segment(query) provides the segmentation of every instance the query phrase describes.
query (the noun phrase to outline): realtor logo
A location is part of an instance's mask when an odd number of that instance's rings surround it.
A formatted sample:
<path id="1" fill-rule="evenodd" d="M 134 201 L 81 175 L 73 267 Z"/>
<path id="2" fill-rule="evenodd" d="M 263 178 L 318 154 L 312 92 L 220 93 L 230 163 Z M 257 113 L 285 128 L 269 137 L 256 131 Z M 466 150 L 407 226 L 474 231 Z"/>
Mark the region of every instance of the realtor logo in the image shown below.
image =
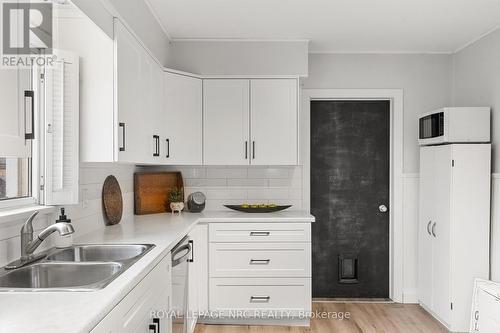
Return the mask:
<path id="1" fill-rule="evenodd" d="M 51 54 L 53 45 L 53 6 L 51 2 L 36 3 L 24 2 L 16 3 L 7 2 L 2 4 L 2 19 L 3 55 L 14 55 Z"/>

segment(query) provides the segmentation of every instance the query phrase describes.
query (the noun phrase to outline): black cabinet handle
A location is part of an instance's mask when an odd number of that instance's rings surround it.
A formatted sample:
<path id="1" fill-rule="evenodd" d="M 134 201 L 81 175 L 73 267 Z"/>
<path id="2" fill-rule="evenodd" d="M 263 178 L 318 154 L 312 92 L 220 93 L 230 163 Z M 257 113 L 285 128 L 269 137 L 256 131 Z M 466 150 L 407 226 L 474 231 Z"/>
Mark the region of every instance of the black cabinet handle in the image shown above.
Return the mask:
<path id="1" fill-rule="evenodd" d="M 156 326 L 157 330 L 157 331 L 154 332 L 160 333 L 161 332 L 160 325 L 160 319 L 158 318 L 153 318 L 153 325 Z"/>
<path id="2" fill-rule="evenodd" d="M 170 141 L 171 140 L 167 139 L 166 138 L 167 150 L 166 158 L 169 158 L 170 156 Z"/>
<path id="3" fill-rule="evenodd" d="M 193 240 L 189 240 L 188 243 L 191 244 L 191 258 L 186 261 L 190 262 L 194 262 L 194 242 Z"/>
<path id="4" fill-rule="evenodd" d="M 126 136 L 125 127 L 126 127 L 125 123 L 121 122 L 118 124 L 120 125 L 118 126 L 122 128 L 122 145 L 123 146 L 119 147 L 119 151 L 125 151 L 125 140 Z"/>
<path id="5" fill-rule="evenodd" d="M 35 137 L 35 133 L 34 106 L 34 91 L 30 90 L 25 90 L 24 93 L 25 102 L 24 107 L 25 117 L 25 140 L 33 140 Z M 30 112 L 28 112 L 27 108 L 27 103 L 26 99 L 29 98 L 30 100 L 29 106 L 30 110 Z M 28 121 L 28 115 L 31 119 L 31 121 Z"/>
<path id="6" fill-rule="evenodd" d="M 160 137 L 157 135 L 153 135 L 153 139 L 155 140 L 155 152 L 153 154 L 154 157 L 156 157 L 160 156 L 159 139 Z"/>
<path id="7" fill-rule="evenodd" d="M 270 259 L 251 259 L 250 261 L 250 265 L 268 265 L 270 263 Z"/>
<path id="8" fill-rule="evenodd" d="M 255 141 L 252 141 L 252 159 L 255 159 Z"/>
<path id="9" fill-rule="evenodd" d="M 257 231 L 251 231 L 250 234 L 250 236 L 270 236 L 270 232 L 266 231 L 261 231 L 263 232 Z"/>
<path id="10" fill-rule="evenodd" d="M 248 159 L 248 141 L 245 141 L 245 159 Z"/>
<path id="11" fill-rule="evenodd" d="M 268 303 L 270 300 L 270 296 L 251 296 L 250 299 L 250 303 Z"/>

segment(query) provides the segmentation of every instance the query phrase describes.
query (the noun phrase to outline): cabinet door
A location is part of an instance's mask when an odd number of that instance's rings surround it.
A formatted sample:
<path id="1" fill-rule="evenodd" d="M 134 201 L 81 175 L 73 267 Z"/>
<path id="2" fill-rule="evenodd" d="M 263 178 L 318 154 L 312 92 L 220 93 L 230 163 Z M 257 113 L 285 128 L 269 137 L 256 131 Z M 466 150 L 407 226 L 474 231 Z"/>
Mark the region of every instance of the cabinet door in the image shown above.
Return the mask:
<path id="1" fill-rule="evenodd" d="M 21 158 L 30 157 L 31 147 L 31 140 L 26 140 L 25 133 L 32 133 L 32 129 L 33 125 L 32 120 L 32 106 L 34 102 L 33 92 L 31 88 L 31 70 L 23 68 L 18 70 L 14 69 L 0 69 L 0 117 L 2 120 L 0 123 L 0 156 L 5 157 L 14 157 Z"/>
<path id="2" fill-rule="evenodd" d="M 203 81 L 203 100 L 204 110 L 203 123 L 204 129 L 203 133 L 204 137 L 204 164 L 213 165 L 249 165 L 249 80 L 223 79 L 211 79 Z"/>
<path id="3" fill-rule="evenodd" d="M 440 319 L 449 324 L 451 319 L 450 284 L 451 279 L 450 270 L 450 265 L 451 261 L 450 254 L 450 199 L 452 168 L 452 149 L 450 145 L 434 147 L 435 151 L 434 184 L 433 188 L 434 192 L 434 217 L 431 232 L 434 238 L 433 255 L 433 311 L 438 315 Z"/>
<path id="4" fill-rule="evenodd" d="M 117 128 L 118 154 L 118 161 L 135 163 L 140 162 L 148 162 L 150 159 L 153 142 L 148 104 L 148 98 L 144 95 L 147 91 L 144 84 L 150 80 L 151 70 L 150 66 L 144 59 L 146 52 L 135 38 L 117 18 L 114 19 L 115 39 L 115 90 L 115 105 L 118 121 Z"/>
<path id="5" fill-rule="evenodd" d="M 164 104 L 163 74 L 163 70 L 152 58 L 148 56 L 148 62 L 151 69 L 151 74 L 149 78 L 146 78 L 144 86 L 146 90 L 145 93 L 149 101 L 145 101 L 149 108 L 147 110 L 149 114 L 151 126 L 150 135 L 150 162 L 156 164 L 161 164 L 165 163 L 165 145 L 164 145 L 166 126 L 164 121 L 163 102 Z"/>
<path id="6" fill-rule="evenodd" d="M 432 248 L 434 240 L 431 233 L 431 229 L 433 221 L 434 207 L 434 175 L 435 153 L 434 147 L 420 147 L 420 171 L 419 194 L 419 213 L 418 236 L 418 298 L 421 304 L 432 310 L 432 294 L 433 290 L 432 279 L 432 260 L 433 262 Z"/>
<path id="7" fill-rule="evenodd" d="M 208 225 L 197 225 L 189 235 L 193 248 L 193 255 L 192 260 L 189 264 L 188 287 L 188 307 L 190 315 L 188 321 L 188 333 L 193 332 L 196 324 L 197 314 L 208 311 Z"/>
<path id="8" fill-rule="evenodd" d="M 202 80 L 196 78 L 170 73 L 164 73 L 164 80 L 165 101 L 163 109 L 165 116 L 164 122 L 166 126 L 165 138 L 163 143 L 165 144 L 164 156 L 167 164 L 180 165 L 202 165 Z"/>
<path id="9" fill-rule="evenodd" d="M 251 164 L 258 165 L 294 165 L 298 163 L 297 138 L 297 80 L 293 79 L 263 79 L 259 80 L 251 80 L 251 108 L 250 112 L 251 116 L 251 144 L 252 148 Z"/>

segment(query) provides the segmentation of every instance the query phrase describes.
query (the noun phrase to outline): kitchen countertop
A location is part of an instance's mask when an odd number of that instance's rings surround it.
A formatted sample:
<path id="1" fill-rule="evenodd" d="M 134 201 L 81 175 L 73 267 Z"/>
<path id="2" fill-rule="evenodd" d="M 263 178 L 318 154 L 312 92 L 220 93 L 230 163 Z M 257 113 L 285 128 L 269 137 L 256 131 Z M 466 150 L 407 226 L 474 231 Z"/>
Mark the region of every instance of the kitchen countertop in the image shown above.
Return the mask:
<path id="1" fill-rule="evenodd" d="M 0 332 L 32 332 L 45 333 L 89 332 L 123 299 L 128 292 L 134 288 L 165 255 L 198 223 L 229 222 L 314 222 L 314 217 L 307 212 L 297 211 L 286 211 L 274 213 L 261 213 L 253 214 L 225 211 L 220 212 L 188 213 L 184 212 L 179 216 L 174 216 L 170 213 L 127 217 L 118 225 L 104 227 L 83 235 L 75 237 L 74 244 L 96 244 L 139 243 L 156 244 L 154 248 L 102 290 L 87 292 L 0 292 Z"/>

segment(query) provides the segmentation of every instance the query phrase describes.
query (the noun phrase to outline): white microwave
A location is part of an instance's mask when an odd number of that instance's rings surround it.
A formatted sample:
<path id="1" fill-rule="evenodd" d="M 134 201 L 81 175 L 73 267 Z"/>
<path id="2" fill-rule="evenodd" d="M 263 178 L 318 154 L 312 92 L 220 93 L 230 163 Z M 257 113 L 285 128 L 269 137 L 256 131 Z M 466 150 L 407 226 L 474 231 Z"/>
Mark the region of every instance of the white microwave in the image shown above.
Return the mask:
<path id="1" fill-rule="evenodd" d="M 419 138 L 419 146 L 453 143 L 485 143 L 490 142 L 490 107 L 446 107 L 434 111 L 425 113 L 419 116 L 418 128 Z"/>

